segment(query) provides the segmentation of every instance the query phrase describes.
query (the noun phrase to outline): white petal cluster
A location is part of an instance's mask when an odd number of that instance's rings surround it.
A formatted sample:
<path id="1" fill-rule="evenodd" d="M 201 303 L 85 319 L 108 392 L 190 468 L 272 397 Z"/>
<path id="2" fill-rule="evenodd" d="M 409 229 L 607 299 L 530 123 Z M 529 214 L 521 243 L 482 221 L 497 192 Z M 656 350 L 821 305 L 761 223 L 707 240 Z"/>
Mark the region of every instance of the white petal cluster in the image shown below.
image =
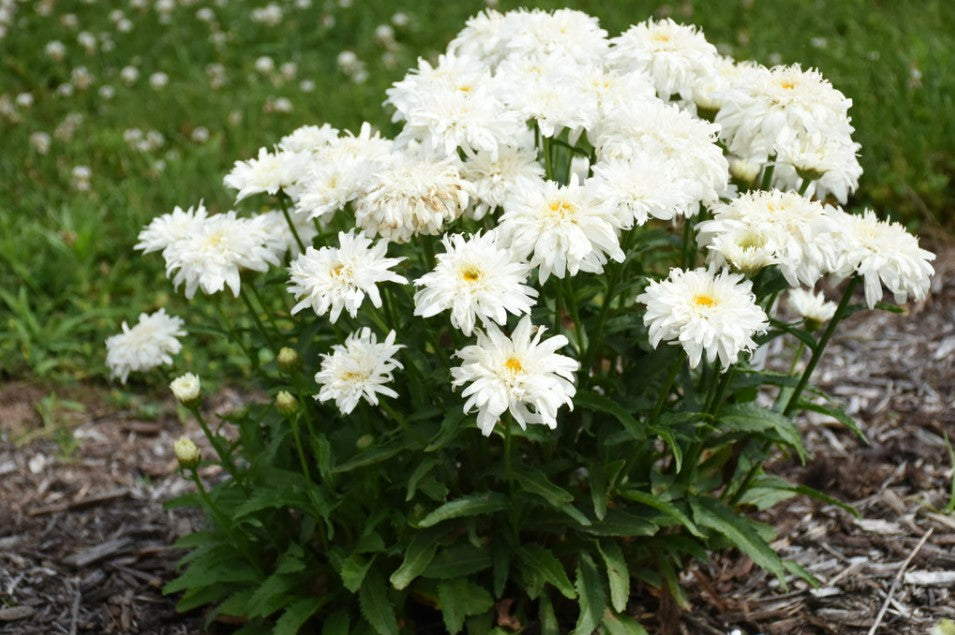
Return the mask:
<path id="1" fill-rule="evenodd" d="M 792 288 L 787 295 L 787 300 L 792 307 L 802 318 L 808 322 L 820 325 L 832 319 L 837 309 L 837 304 L 827 301 L 823 293 L 800 288 Z"/>
<path id="2" fill-rule="evenodd" d="M 444 236 L 445 253 L 437 255 L 435 269 L 414 281 L 415 286 L 421 287 L 415 294 L 415 316 L 430 317 L 449 309 L 451 324 L 469 337 L 475 328 L 478 318 L 485 325 L 489 322 L 505 325 L 508 314 L 519 315 L 529 314 L 538 292 L 525 283 L 532 269 L 530 265 L 518 259 L 508 250 L 499 245 L 497 234 L 491 232 L 467 237 L 459 234 Z"/>
<path id="3" fill-rule="evenodd" d="M 393 357 L 404 346 L 395 344 L 396 333 L 390 331 L 384 341 L 379 343 L 376 336 L 367 327 L 350 334 L 343 345 L 333 345 L 331 354 L 323 354 L 320 370 L 315 376 L 315 380 L 321 387 L 315 398 L 322 402 L 333 400 L 342 414 L 346 415 L 352 412 L 363 397 L 369 404 L 378 405 L 380 395 L 394 398 L 399 395 L 387 385 L 393 380 L 394 370 L 404 366 Z"/>
<path id="4" fill-rule="evenodd" d="M 237 190 L 236 202 L 258 193 L 276 194 L 281 190 L 292 190 L 303 177 L 310 163 L 311 155 L 306 152 L 284 151 L 271 152 L 264 148 L 260 148 L 257 157 L 244 161 L 237 161 L 232 170 L 224 179 L 225 186 Z"/>
<path id="5" fill-rule="evenodd" d="M 477 410 L 477 424 L 485 436 L 489 436 L 503 414 L 508 411 L 523 430 L 529 424 L 542 424 L 552 429 L 556 428 L 557 411 L 564 405 L 573 410 L 574 374 L 579 368 L 578 361 L 555 352 L 569 342 L 564 336 L 558 335 L 541 341 L 545 328 L 533 326 L 529 316 L 524 316 L 510 337 L 504 335 L 496 325 L 488 324 L 486 332 L 478 331 L 477 342 L 457 352 L 462 364 L 452 369 L 453 385 L 457 387 L 466 386 L 461 394 L 468 399 L 464 405 L 465 414 Z"/>
<path id="6" fill-rule="evenodd" d="M 537 161 L 536 150 L 532 147 L 506 145 L 499 148 L 496 157 L 490 152 L 481 152 L 468 157 L 463 167 L 463 176 L 472 184 L 475 196 L 474 205 L 468 214 L 477 221 L 498 207 L 503 207 L 525 180 L 537 181 L 543 178 L 545 174 L 543 166 Z"/>
<path id="7" fill-rule="evenodd" d="M 205 294 L 211 294 L 221 291 L 227 286 L 235 297 L 239 295 L 241 283 L 240 276 L 242 270 L 265 272 L 268 267 L 279 263 L 279 258 L 269 246 L 270 237 L 267 228 L 267 220 L 261 216 L 240 219 L 233 210 L 224 214 L 211 215 L 200 221 L 190 234 L 169 244 L 163 251 L 167 276 L 174 275 L 173 282 L 176 288 L 184 283 L 186 297 L 191 299 L 200 287 Z"/>
<path id="8" fill-rule="evenodd" d="M 369 179 L 364 192 L 354 202 L 356 225 L 371 237 L 381 236 L 392 242 L 406 243 L 415 235 L 434 235 L 443 233 L 445 225 L 458 218 L 469 205 L 472 189 L 470 183 L 462 177 L 462 162 L 455 157 L 438 159 L 412 152 L 395 154 L 389 165 L 373 174 Z"/>
<path id="9" fill-rule="evenodd" d="M 933 253 L 919 247 L 918 239 L 898 223 L 880 220 L 872 210 L 867 210 L 860 216 L 839 211 L 834 212 L 836 240 L 841 249 L 840 260 L 837 268 L 843 276 L 853 273 L 863 278 L 867 306 L 871 309 L 883 296 L 883 286 L 894 295 L 895 302 L 905 303 L 910 295 L 917 301 L 924 299 L 928 293 L 934 269 L 930 262 L 936 258 Z"/>
<path id="10" fill-rule="evenodd" d="M 757 346 L 752 336 L 765 332 L 768 326 L 768 316 L 757 303 L 751 288 L 751 282 L 736 274 L 724 270 L 720 272 L 700 268 L 692 270 L 673 269 L 666 280 L 650 282 L 645 292 L 637 296 L 637 301 L 647 306 L 643 321 L 649 329 L 650 344 L 655 348 L 663 341 L 681 345 L 688 357 L 690 367 L 695 368 L 705 354 L 707 361 L 713 364 L 718 358 L 723 371 L 736 363 L 740 353 L 754 350 Z"/>
<path id="11" fill-rule="evenodd" d="M 284 215 L 281 210 L 273 210 L 261 214 L 262 221 L 266 234 L 266 247 L 275 254 L 276 258 L 282 260 L 288 252 L 297 256 L 301 251 L 297 241 Z M 299 238 L 307 246 L 311 244 L 314 238 L 318 235 L 318 231 L 314 224 L 303 214 L 293 211 L 289 214 Z"/>
<path id="12" fill-rule="evenodd" d="M 178 338 L 185 337 L 184 321 L 179 317 L 167 315 L 163 308 L 151 314 L 141 313 L 137 324 L 131 328 L 124 320 L 122 324 L 122 332 L 106 339 L 107 356 L 106 361 L 112 378 L 118 378 L 125 385 L 130 372 L 141 372 L 172 363 L 172 356 L 180 352 L 181 344 Z"/>
<path id="13" fill-rule="evenodd" d="M 291 152 L 302 152 L 317 153 L 338 140 L 340 131 L 326 123 L 321 126 L 309 125 L 299 127 L 291 133 L 281 138 L 278 146 L 281 150 Z"/>
<path id="14" fill-rule="evenodd" d="M 177 205 L 172 212 L 154 218 L 138 235 L 138 241 L 134 248 L 146 254 L 158 251 L 165 251 L 171 244 L 189 237 L 203 224 L 209 214 L 201 201 L 196 207 L 190 207 L 184 211 Z"/>
<path id="15" fill-rule="evenodd" d="M 596 199 L 604 202 L 616 210 L 621 226 L 625 229 L 645 224 L 651 217 L 663 220 L 672 220 L 675 216 L 695 213 L 698 201 L 693 195 L 694 183 L 680 172 L 679 168 L 664 156 L 641 151 L 625 159 L 614 158 L 598 162 L 593 167 L 594 176 L 587 184 L 593 191 Z"/>
<path id="16" fill-rule="evenodd" d="M 592 191 L 574 176 L 566 187 L 551 181 L 526 181 L 514 194 L 500 221 L 497 230 L 514 251 L 539 269 L 539 277 L 542 284 L 551 275 L 561 278 L 581 271 L 600 273 L 608 258 L 620 262 L 625 258 L 617 237 L 621 224 L 613 207 L 597 200 Z"/>
<path id="17" fill-rule="evenodd" d="M 638 70 L 653 78 L 657 94 L 665 101 L 678 94 L 685 99 L 692 99 L 694 86 L 702 79 L 714 74 L 720 57 L 716 49 L 696 27 L 678 24 L 671 19 L 666 18 L 658 21 L 650 19 L 634 26 L 619 36 L 611 40 L 612 48 L 608 56 L 610 63 L 616 68 L 627 71 Z"/>
<path id="18" fill-rule="evenodd" d="M 309 248 L 292 262 L 289 268 L 290 276 L 289 292 L 299 301 L 292 309 L 293 314 L 310 307 L 319 317 L 330 312 L 330 321 L 336 323 L 343 309 L 354 318 L 366 295 L 376 308 L 382 307 L 382 299 L 377 284 L 384 282 L 407 284 L 407 279 L 390 270 L 404 258 L 386 258 L 387 242 L 383 240 L 373 244 L 371 239 L 353 230 L 349 233 L 339 232 L 339 247 Z"/>

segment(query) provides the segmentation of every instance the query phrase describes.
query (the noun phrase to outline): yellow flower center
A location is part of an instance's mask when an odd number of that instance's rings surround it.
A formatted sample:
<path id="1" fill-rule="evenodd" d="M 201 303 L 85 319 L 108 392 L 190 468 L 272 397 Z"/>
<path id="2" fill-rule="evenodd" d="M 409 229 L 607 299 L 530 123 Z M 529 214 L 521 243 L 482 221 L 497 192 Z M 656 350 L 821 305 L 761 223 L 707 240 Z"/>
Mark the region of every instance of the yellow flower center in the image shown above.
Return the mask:
<path id="1" fill-rule="evenodd" d="M 751 249 L 755 249 L 764 247 L 766 242 L 764 238 L 754 233 L 746 234 L 739 240 L 739 247 L 744 250 Z"/>
<path id="2" fill-rule="evenodd" d="M 481 278 L 482 273 L 479 269 L 473 266 L 468 266 L 461 270 L 461 278 L 469 283 L 473 283 L 477 281 Z"/>
<path id="3" fill-rule="evenodd" d="M 473 87 L 467 84 L 462 84 L 464 85 L 458 86 L 458 90 L 461 92 L 468 93 L 472 91 Z"/>
<path id="4" fill-rule="evenodd" d="M 505 361 L 504 365 L 508 370 L 514 373 L 522 372 L 523 367 L 519 360 L 514 357 L 510 357 Z"/>
<path id="5" fill-rule="evenodd" d="M 669 42 L 671 38 L 669 34 L 661 32 L 656 32 L 651 35 L 651 39 L 655 41 L 664 43 Z"/>
<path id="6" fill-rule="evenodd" d="M 347 382 L 363 381 L 367 379 L 367 373 L 363 373 L 351 371 L 346 371 L 341 375 L 341 379 Z"/>
<path id="7" fill-rule="evenodd" d="M 699 307 L 711 307 L 717 304 L 717 300 L 710 295 L 705 293 L 694 296 L 693 301 L 694 304 Z"/>
<path id="8" fill-rule="evenodd" d="M 330 273 L 333 278 L 338 278 L 342 277 L 347 274 L 345 265 L 341 264 L 337 264 L 331 269 Z"/>
<path id="9" fill-rule="evenodd" d="M 561 199 L 560 199 L 549 202 L 548 209 L 551 215 L 558 217 L 563 220 L 576 214 L 577 208 L 572 202 Z"/>
<path id="10" fill-rule="evenodd" d="M 786 90 L 793 90 L 796 86 L 795 81 L 791 80 L 786 80 L 779 83 L 780 87 Z"/>

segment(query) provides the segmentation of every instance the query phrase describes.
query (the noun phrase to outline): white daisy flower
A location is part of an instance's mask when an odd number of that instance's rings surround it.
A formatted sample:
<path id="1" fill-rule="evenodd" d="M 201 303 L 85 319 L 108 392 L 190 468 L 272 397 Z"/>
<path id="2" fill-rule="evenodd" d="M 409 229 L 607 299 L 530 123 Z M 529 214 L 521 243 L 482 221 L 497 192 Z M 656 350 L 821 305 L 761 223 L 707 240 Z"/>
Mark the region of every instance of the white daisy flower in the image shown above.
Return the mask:
<path id="1" fill-rule="evenodd" d="M 589 188 L 580 185 L 576 175 L 572 175 L 570 183 L 564 187 L 554 182 L 541 180 L 523 182 L 508 202 L 497 229 L 503 238 L 518 255 L 530 259 L 531 265 L 539 267 L 539 277 L 542 284 L 551 275 L 561 278 L 581 271 L 599 273 L 609 258 L 621 263 L 625 259 L 616 235 L 621 226 L 614 209 L 605 203 L 597 202 Z"/>
<path id="2" fill-rule="evenodd" d="M 280 190 L 288 190 L 302 179 L 309 164 L 311 154 L 303 152 L 279 151 L 271 154 L 265 147 L 259 149 L 257 158 L 236 162 L 232 170 L 224 179 L 224 186 L 238 190 L 236 198 L 237 202 L 251 195 L 264 192 L 273 195 Z"/>
<path id="3" fill-rule="evenodd" d="M 468 157 L 463 167 L 463 176 L 473 184 L 475 196 L 475 205 L 469 213 L 470 217 L 479 220 L 489 212 L 503 206 L 523 180 L 541 180 L 545 175 L 544 169 L 537 160 L 535 148 L 506 145 L 499 147 L 496 158 L 489 152 L 482 152 Z"/>
<path id="4" fill-rule="evenodd" d="M 666 18 L 658 21 L 650 19 L 633 26 L 621 35 L 611 40 L 612 47 L 608 55 L 609 62 L 616 68 L 627 71 L 638 70 L 653 78 L 657 94 L 663 99 L 668 100 L 677 93 L 685 99 L 692 99 L 694 86 L 701 78 L 714 74 L 719 58 L 718 52 L 697 27 L 678 24 L 671 19 Z"/>
<path id="5" fill-rule="evenodd" d="M 466 386 L 461 395 L 468 398 L 464 405 L 465 414 L 477 409 L 477 423 L 483 434 L 488 437 L 506 410 L 524 430 L 528 424 L 542 424 L 552 429 L 556 428 L 557 410 L 565 404 L 572 411 L 575 392 L 574 374 L 579 368 L 579 362 L 569 357 L 557 354 L 557 350 L 569 343 L 565 336 L 559 335 L 541 341 L 545 328 L 533 326 L 529 316 L 524 316 L 510 337 L 505 336 L 495 324 L 488 324 L 486 332 L 477 331 L 477 343 L 455 353 L 462 361 L 461 365 L 451 369 L 454 387 Z"/>
<path id="6" fill-rule="evenodd" d="M 538 59 L 563 58 L 573 60 L 575 64 L 592 66 L 602 63 L 608 49 L 607 32 L 599 26 L 598 19 L 583 12 L 566 8 L 549 12 L 538 10 L 532 10 L 523 18 L 524 28 L 514 31 L 511 38 L 505 43 L 510 57 L 534 57 Z"/>
<path id="7" fill-rule="evenodd" d="M 386 385 L 393 380 L 393 371 L 404 366 L 393 357 L 404 346 L 395 344 L 395 332 L 391 331 L 383 342 L 379 343 L 369 328 L 365 327 L 349 335 L 343 345 L 333 345 L 331 354 L 323 354 L 320 370 L 315 376 L 315 380 L 321 387 L 315 398 L 322 402 L 333 400 L 342 414 L 346 415 L 352 412 L 362 398 L 372 405 L 379 404 L 379 394 L 394 398 L 399 396 L 393 389 Z"/>
<path id="8" fill-rule="evenodd" d="M 446 235 L 443 239 L 446 253 L 437 255 L 436 269 L 414 281 L 415 286 L 422 287 L 415 295 L 415 316 L 431 317 L 447 309 L 451 309 L 451 324 L 470 337 L 478 318 L 485 324 L 490 321 L 502 325 L 506 323 L 508 313 L 515 315 L 528 314 L 536 301 L 537 291 L 525 284 L 532 267 L 514 257 L 512 253 L 498 245 L 497 234 L 491 232 L 467 237 L 460 235 Z"/>
<path id="9" fill-rule="evenodd" d="M 635 298 L 648 307 L 643 320 L 649 329 L 650 344 L 655 348 L 663 341 L 681 345 L 688 356 L 690 368 L 695 368 L 705 353 L 708 362 L 713 363 L 718 358 L 724 371 L 737 362 L 740 353 L 754 350 L 756 346 L 753 335 L 765 332 L 768 326 L 768 316 L 757 303 L 749 282 L 741 275 L 725 271 L 718 272 L 700 268 L 692 270 L 673 269 L 664 281 L 651 281 L 644 293 Z"/>
<path id="10" fill-rule="evenodd" d="M 163 308 L 151 314 L 141 313 L 137 324 L 130 328 L 126 322 L 122 322 L 122 333 L 106 338 L 107 357 L 106 362 L 112 378 L 118 378 L 125 385 L 130 372 L 141 372 L 172 363 L 172 356 L 180 352 L 181 344 L 178 338 L 186 336 L 182 318 L 167 315 Z"/>
<path id="11" fill-rule="evenodd" d="M 336 141 L 339 137 L 340 131 L 326 123 L 321 126 L 309 125 L 299 127 L 291 133 L 281 138 L 278 146 L 282 151 L 297 152 L 317 152 Z"/>
<path id="12" fill-rule="evenodd" d="M 841 251 L 837 268 L 842 275 L 857 274 L 863 278 L 867 306 L 872 309 L 883 296 L 883 286 L 893 293 L 896 303 L 905 303 L 910 295 L 917 301 L 924 299 L 928 293 L 934 269 L 930 262 L 935 259 L 935 254 L 919 247 L 918 238 L 909 233 L 899 223 L 879 220 L 873 211 L 866 209 L 863 215 L 850 214 L 840 211 L 833 211 L 836 240 Z"/>
<path id="13" fill-rule="evenodd" d="M 720 267 L 727 265 L 747 275 L 753 274 L 766 267 L 778 263 L 777 249 L 773 241 L 772 235 L 767 234 L 765 226 L 740 222 L 726 221 L 721 231 L 707 240 L 707 263 Z"/>
<path id="14" fill-rule="evenodd" d="M 824 199 L 830 194 L 844 204 L 850 194 L 856 190 L 863 170 L 858 160 L 858 153 L 861 147 L 847 135 L 825 137 L 820 134 L 806 134 L 799 136 L 789 134 L 776 144 L 777 160 L 773 176 L 773 186 L 778 189 L 788 189 L 797 190 L 802 184 L 803 179 L 808 177 L 813 181 L 806 190 L 806 196 Z"/>
<path id="15" fill-rule="evenodd" d="M 207 211 L 202 202 L 195 207 L 190 207 L 185 210 L 176 205 L 173 211 L 155 218 L 139 233 L 137 243 L 133 249 L 142 250 L 146 254 L 158 251 L 163 251 L 173 243 L 191 236 L 202 224 L 207 219 Z"/>
<path id="16" fill-rule="evenodd" d="M 643 225 L 652 217 L 663 220 L 670 220 L 679 215 L 685 215 L 691 210 L 695 214 L 697 202 L 693 195 L 694 184 L 679 172 L 677 166 L 659 154 L 639 152 L 627 159 L 611 159 L 597 162 L 593 167 L 594 174 L 587 186 L 592 188 L 596 199 L 605 202 L 616 210 L 622 227 L 628 229 L 635 225 Z"/>
<path id="17" fill-rule="evenodd" d="M 191 235 L 170 244 L 163 252 L 166 263 L 167 276 L 175 273 L 173 283 L 176 288 L 185 282 L 185 296 L 191 299 L 199 287 L 205 294 L 213 294 L 228 286 L 235 297 L 239 295 L 241 282 L 240 275 L 242 270 L 265 272 L 270 265 L 278 265 L 278 257 L 267 245 L 269 238 L 266 228 L 266 222 L 260 217 L 248 218 L 237 218 L 234 210 L 227 213 L 207 217 L 196 227 Z"/>
<path id="18" fill-rule="evenodd" d="M 391 164 L 370 177 L 364 193 L 354 201 L 356 225 L 371 237 L 381 236 L 392 242 L 406 243 L 415 235 L 434 235 L 442 233 L 446 225 L 459 217 L 467 207 L 472 193 L 472 187 L 461 175 L 462 164 L 457 158 L 435 159 L 413 153 L 394 154 Z"/>
<path id="19" fill-rule="evenodd" d="M 382 240 L 375 244 L 367 237 L 353 230 L 349 233 L 339 232 L 339 247 L 308 248 L 305 253 L 298 256 L 290 265 L 290 282 L 288 289 L 299 301 L 292 310 L 293 315 L 305 308 L 311 308 L 319 317 L 330 312 L 330 322 L 336 322 L 344 308 L 353 319 L 366 296 L 376 308 L 382 307 L 382 299 L 376 284 L 383 282 L 408 283 L 407 279 L 389 270 L 405 258 L 386 258 L 387 242 Z"/>
<path id="20" fill-rule="evenodd" d="M 827 301 L 823 293 L 815 293 L 811 290 L 799 288 L 792 288 L 787 294 L 787 301 L 801 317 L 809 323 L 820 325 L 827 322 L 833 318 L 837 309 L 835 302 Z"/>

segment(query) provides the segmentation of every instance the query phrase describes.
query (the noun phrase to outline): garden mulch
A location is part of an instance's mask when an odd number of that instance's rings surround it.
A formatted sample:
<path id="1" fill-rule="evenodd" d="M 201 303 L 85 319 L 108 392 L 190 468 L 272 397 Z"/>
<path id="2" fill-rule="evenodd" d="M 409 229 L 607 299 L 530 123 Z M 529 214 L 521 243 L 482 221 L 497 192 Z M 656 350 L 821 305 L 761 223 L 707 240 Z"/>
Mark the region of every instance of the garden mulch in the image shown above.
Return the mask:
<path id="1" fill-rule="evenodd" d="M 770 470 L 853 505 L 859 519 L 836 506 L 801 497 L 789 499 L 760 516 L 778 529 L 777 551 L 812 572 L 820 583 L 815 589 L 795 577 L 784 586 L 737 552 L 721 553 L 683 573 L 690 606 L 684 611 L 639 589 L 630 610 L 654 632 L 697 634 L 868 633 L 923 634 L 943 617 L 955 619 L 955 515 L 943 512 L 951 494 L 952 466 L 944 436 L 955 438 L 955 249 L 946 247 L 939 256 L 931 297 L 902 316 L 879 312 L 861 312 L 843 325 L 817 372 L 815 382 L 837 397 L 864 429 L 868 444 L 826 417 L 805 417 L 799 422 L 813 458 L 806 467 L 780 456 Z M 193 510 L 163 508 L 163 501 L 189 490 L 189 484 L 177 472 L 171 444 L 183 432 L 202 444 L 199 430 L 181 423 L 172 404 L 156 418 L 140 419 L 131 412 L 113 411 L 92 390 L 76 398 L 87 405 L 73 433 L 79 446 L 66 456 L 53 440 L 39 438 L 19 447 L 0 442 L 0 633 L 96 633 L 179 634 L 203 632 L 203 615 L 197 611 L 182 616 L 175 611 L 175 598 L 164 597 L 160 587 L 174 576 L 178 553 L 169 547 L 176 538 L 200 528 L 203 518 Z M 5 440 L 41 425 L 36 406 L 46 393 L 30 384 L 13 383 L 0 387 L 0 430 Z M 239 402 L 239 395 L 225 391 L 207 406 L 220 412 Z"/>

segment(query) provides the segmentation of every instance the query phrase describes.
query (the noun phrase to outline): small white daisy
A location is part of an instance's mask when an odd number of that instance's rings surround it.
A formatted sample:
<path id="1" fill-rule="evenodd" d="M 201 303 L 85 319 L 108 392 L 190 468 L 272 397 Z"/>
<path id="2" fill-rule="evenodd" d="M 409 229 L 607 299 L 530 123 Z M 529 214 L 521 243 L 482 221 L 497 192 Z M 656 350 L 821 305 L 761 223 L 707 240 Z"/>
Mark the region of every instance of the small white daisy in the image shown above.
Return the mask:
<path id="1" fill-rule="evenodd" d="M 343 345 L 333 345 L 331 354 L 323 354 L 320 370 L 315 376 L 315 380 L 321 387 L 315 398 L 322 402 L 333 400 L 342 414 L 350 414 L 362 398 L 374 406 L 379 403 L 378 394 L 394 398 L 399 396 L 394 390 L 386 385 L 393 380 L 393 371 L 404 366 L 393 357 L 403 346 L 395 344 L 395 332 L 391 331 L 383 342 L 379 343 L 368 327 L 350 334 Z"/>
<path id="2" fill-rule="evenodd" d="M 154 218 L 138 235 L 138 242 L 134 248 L 146 254 L 158 251 L 163 251 L 174 242 L 184 239 L 190 236 L 200 227 L 207 217 L 207 211 L 202 202 L 195 207 L 190 207 L 184 211 L 177 205 L 172 212 Z"/>
<path id="3" fill-rule="evenodd" d="M 305 253 L 298 256 L 290 265 L 290 283 L 288 289 L 299 301 L 292 310 L 293 315 L 305 308 L 310 308 L 319 316 L 330 312 L 330 322 L 336 322 L 343 309 L 354 318 L 366 295 L 377 309 L 382 306 L 382 299 L 376 284 L 383 282 L 408 283 L 407 279 L 391 271 L 403 258 L 386 258 L 387 242 L 383 240 L 373 245 L 371 239 L 353 230 L 349 233 L 339 232 L 339 247 L 308 248 Z"/>
<path id="4" fill-rule="evenodd" d="M 454 387 L 466 386 L 461 395 L 468 398 L 464 406 L 465 414 L 477 409 L 477 423 L 483 434 L 489 436 L 505 411 L 509 412 L 524 430 L 527 424 L 542 424 L 552 429 L 556 428 L 557 410 L 564 405 L 573 410 L 574 374 L 579 368 L 579 362 L 569 357 L 557 354 L 557 350 L 569 343 L 565 336 L 559 335 L 541 341 L 545 328 L 534 328 L 529 316 L 524 316 L 510 337 L 505 336 L 495 324 L 488 324 L 486 332 L 477 331 L 477 343 L 455 353 L 462 361 L 461 365 L 451 369 Z"/>
<path id="5" fill-rule="evenodd" d="M 810 290 L 799 288 L 793 288 L 788 292 L 787 297 L 789 303 L 792 307 L 803 319 L 812 324 L 820 325 L 832 319 L 837 309 L 837 305 L 833 302 L 827 301 L 823 293 L 815 293 Z"/>
<path id="6" fill-rule="evenodd" d="M 537 296 L 537 291 L 525 284 L 532 267 L 516 258 L 511 252 L 498 245 L 497 234 L 490 232 L 473 236 L 451 235 L 443 238 L 446 253 L 437 255 L 437 264 L 434 270 L 414 281 L 415 286 L 422 287 L 415 295 L 415 315 L 431 317 L 447 309 L 451 309 L 451 324 L 469 336 L 474 329 L 478 318 L 485 324 L 490 321 L 505 325 L 508 313 L 515 315 L 529 314 Z"/>
<path id="7" fill-rule="evenodd" d="M 224 179 L 225 186 L 237 190 L 236 202 L 252 195 L 263 192 L 274 195 L 279 191 L 293 188 L 303 177 L 309 165 L 311 154 L 303 152 L 281 151 L 271 153 L 265 148 L 260 148 L 257 158 L 236 162 L 232 170 Z"/>
<path id="8" fill-rule="evenodd" d="M 141 372 L 172 363 L 172 356 L 180 352 L 181 344 L 178 338 L 186 336 L 182 318 L 167 315 L 163 308 L 151 314 L 141 313 L 137 324 L 130 328 L 126 322 L 122 322 L 122 333 L 106 338 L 107 357 L 105 362 L 110 370 L 111 377 L 118 378 L 125 385 L 130 372 Z"/>

